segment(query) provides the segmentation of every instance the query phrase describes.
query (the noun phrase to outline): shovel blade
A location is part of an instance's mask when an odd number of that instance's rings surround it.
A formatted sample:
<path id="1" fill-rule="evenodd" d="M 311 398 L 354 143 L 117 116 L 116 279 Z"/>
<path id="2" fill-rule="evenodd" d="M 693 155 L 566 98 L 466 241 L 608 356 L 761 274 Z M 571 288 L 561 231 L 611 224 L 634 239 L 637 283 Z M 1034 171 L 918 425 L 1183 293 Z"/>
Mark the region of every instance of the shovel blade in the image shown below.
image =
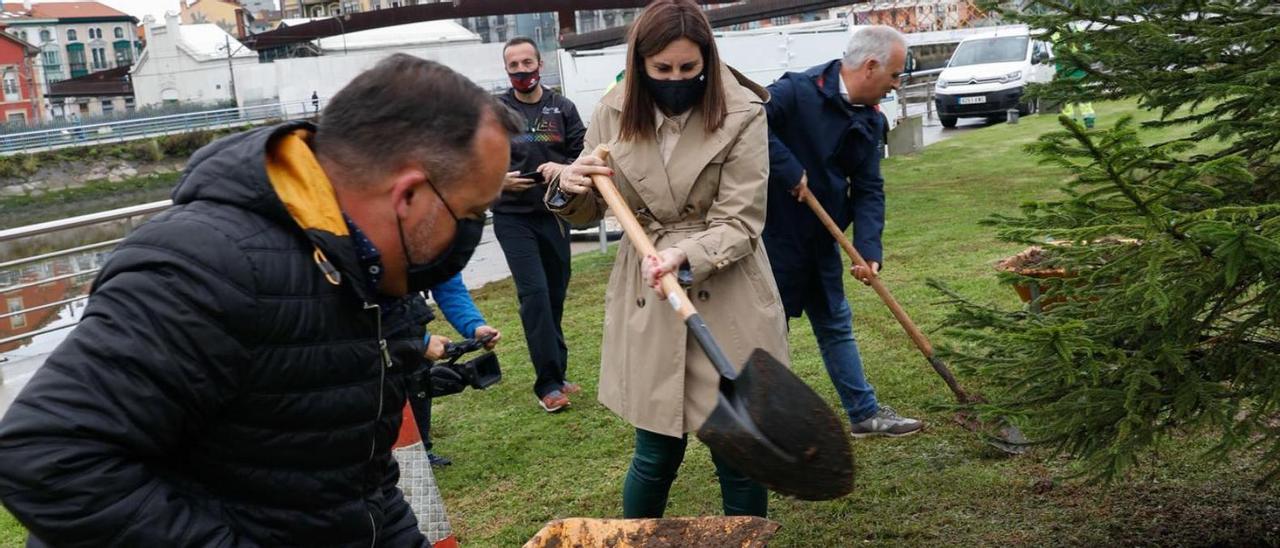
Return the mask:
<path id="1" fill-rule="evenodd" d="M 713 452 L 733 465 L 737 470 L 776 492 L 805 500 L 828 500 L 847 495 L 853 488 L 854 466 L 849 437 L 840 420 L 823 399 L 784 365 L 766 351 L 756 348 L 735 380 L 722 379 L 718 404 L 696 434 Z"/>

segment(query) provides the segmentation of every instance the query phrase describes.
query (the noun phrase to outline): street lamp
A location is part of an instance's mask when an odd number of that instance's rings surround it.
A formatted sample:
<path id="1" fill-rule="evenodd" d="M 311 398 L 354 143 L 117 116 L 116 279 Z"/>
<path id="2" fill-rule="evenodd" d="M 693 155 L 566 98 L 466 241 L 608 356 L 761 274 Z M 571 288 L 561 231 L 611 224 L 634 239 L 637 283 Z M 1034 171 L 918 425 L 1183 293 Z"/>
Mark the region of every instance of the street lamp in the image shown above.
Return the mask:
<path id="1" fill-rule="evenodd" d="M 344 57 L 347 53 L 347 45 L 345 37 L 345 27 L 342 20 L 348 16 L 344 14 L 340 13 L 334 17 L 334 18 L 339 24 L 343 42 L 343 47 Z"/>

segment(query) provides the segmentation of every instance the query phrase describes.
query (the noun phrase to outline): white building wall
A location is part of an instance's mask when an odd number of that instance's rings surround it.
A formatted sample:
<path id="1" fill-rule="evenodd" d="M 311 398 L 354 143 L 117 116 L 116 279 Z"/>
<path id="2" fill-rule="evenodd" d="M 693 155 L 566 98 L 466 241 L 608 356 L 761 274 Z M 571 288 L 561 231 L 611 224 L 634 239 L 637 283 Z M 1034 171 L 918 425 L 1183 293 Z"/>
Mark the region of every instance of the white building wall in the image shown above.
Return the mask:
<path id="1" fill-rule="evenodd" d="M 188 103 L 210 103 L 235 99 L 231 89 L 231 70 L 226 59 L 197 59 L 182 47 L 179 26 L 174 18 L 168 20 L 164 26 L 148 26 L 148 47 L 131 73 L 138 107 L 158 105 L 170 100 Z M 258 64 L 256 57 L 238 57 L 233 60 L 233 66 L 239 67 Z"/>
<path id="2" fill-rule="evenodd" d="M 502 43 L 431 47 L 386 49 L 340 55 L 277 60 L 272 63 L 236 67 L 237 97 L 238 103 L 243 106 L 275 102 L 286 103 L 304 103 L 309 110 L 313 91 L 325 102 L 362 72 L 393 53 L 404 53 L 439 62 L 459 72 L 487 90 L 495 92 L 506 89 L 510 84 L 502 63 Z"/>

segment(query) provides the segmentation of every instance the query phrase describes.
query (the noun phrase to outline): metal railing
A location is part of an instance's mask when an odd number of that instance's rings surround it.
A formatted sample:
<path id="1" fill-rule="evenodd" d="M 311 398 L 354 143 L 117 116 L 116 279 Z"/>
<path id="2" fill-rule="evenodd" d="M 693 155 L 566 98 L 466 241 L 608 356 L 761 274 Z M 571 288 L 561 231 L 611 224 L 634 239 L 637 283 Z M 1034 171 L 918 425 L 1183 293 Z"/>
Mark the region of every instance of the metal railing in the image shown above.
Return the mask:
<path id="1" fill-rule="evenodd" d="M 260 124 L 265 122 L 309 117 L 315 115 L 315 107 L 308 101 L 288 102 L 178 114 L 146 118 L 115 121 L 17 133 L 0 134 L 0 155 L 36 152 L 64 148 L 125 141 L 191 131 Z"/>
<path id="2" fill-rule="evenodd" d="M 66 230 L 155 214 L 172 206 L 172 201 L 165 200 L 155 202 L 89 214 L 0 231 L 0 244 L 11 241 L 50 234 Z M 0 272 L 27 265 L 97 250 L 114 248 L 124 238 L 117 238 L 104 241 L 6 261 L 0 263 Z M 0 286 L 0 295 L 59 281 L 73 279 L 98 273 L 101 268 L 93 268 L 13 285 Z M 53 302 L 10 311 L 0 310 L 0 320 L 54 307 L 63 306 L 90 298 L 87 293 Z M 79 322 L 72 322 L 66 325 L 49 327 L 0 339 L 0 345 L 28 339 L 32 337 L 74 327 Z M 607 220 L 602 220 L 598 226 L 598 239 L 601 253 L 607 253 L 608 241 L 612 235 Z M 0 355 L 0 363 L 6 360 Z"/>
<path id="3" fill-rule="evenodd" d="M 926 117 L 933 118 L 933 91 L 936 79 L 943 69 L 932 69 L 915 71 L 905 76 L 904 84 L 898 88 L 897 95 L 901 105 L 899 112 L 899 120 L 909 117 L 908 108 L 911 104 L 926 103 Z"/>
<path id="4" fill-rule="evenodd" d="M 169 199 L 155 202 L 73 217 L 10 229 L 0 230 L 0 243 L 35 236 L 43 235 L 69 229 L 76 228 L 155 213 L 165 210 L 173 204 Z M 55 257 L 73 252 L 80 248 L 74 248 L 70 250 L 63 250 L 38 257 L 41 259 Z M 19 260 L 25 262 L 37 259 L 33 257 Z M 11 264 L 21 264 L 16 262 L 0 264 L 5 267 Z"/>
<path id="5" fill-rule="evenodd" d="M 0 231 L 0 243 L 49 234 L 71 229 L 154 214 L 171 207 L 170 200 L 160 201 L 74 217 Z M 0 263 L 0 271 L 35 263 L 101 249 L 110 249 L 117 245 L 123 238 L 109 240 L 11 260 Z M 59 281 L 97 274 L 101 268 L 91 268 L 85 270 L 44 278 L 38 280 L 0 287 L 0 294 L 10 293 Z M 88 298 L 87 293 L 72 297 L 16 310 L 0 310 L 0 320 L 6 319 L 45 309 L 68 305 Z M 33 331 L 0 338 L 0 345 L 26 340 L 36 336 L 74 327 L 79 322 L 72 322 L 65 325 L 46 327 Z"/>

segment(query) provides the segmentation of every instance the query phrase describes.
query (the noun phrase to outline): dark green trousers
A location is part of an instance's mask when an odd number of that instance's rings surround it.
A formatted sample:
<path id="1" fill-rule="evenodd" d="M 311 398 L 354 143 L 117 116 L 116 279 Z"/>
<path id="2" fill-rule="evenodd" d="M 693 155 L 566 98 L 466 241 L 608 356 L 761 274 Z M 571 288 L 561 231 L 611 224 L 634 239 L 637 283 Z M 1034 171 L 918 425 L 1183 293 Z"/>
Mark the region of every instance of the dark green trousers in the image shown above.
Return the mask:
<path id="1" fill-rule="evenodd" d="M 675 437 L 667 436 L 636 428 L 635 453 L 625 480 L 623 490 L 623 512 L 625 518 L 657 518 L 663 516 L 670 489 L 683 459 L 687 444 L 687 436 Z M 721 488 L 724 515 L 747 515 L 767 517 L 767 490 L 761 485 L 733 469 L 713 452 L 712 456 Z"/>

